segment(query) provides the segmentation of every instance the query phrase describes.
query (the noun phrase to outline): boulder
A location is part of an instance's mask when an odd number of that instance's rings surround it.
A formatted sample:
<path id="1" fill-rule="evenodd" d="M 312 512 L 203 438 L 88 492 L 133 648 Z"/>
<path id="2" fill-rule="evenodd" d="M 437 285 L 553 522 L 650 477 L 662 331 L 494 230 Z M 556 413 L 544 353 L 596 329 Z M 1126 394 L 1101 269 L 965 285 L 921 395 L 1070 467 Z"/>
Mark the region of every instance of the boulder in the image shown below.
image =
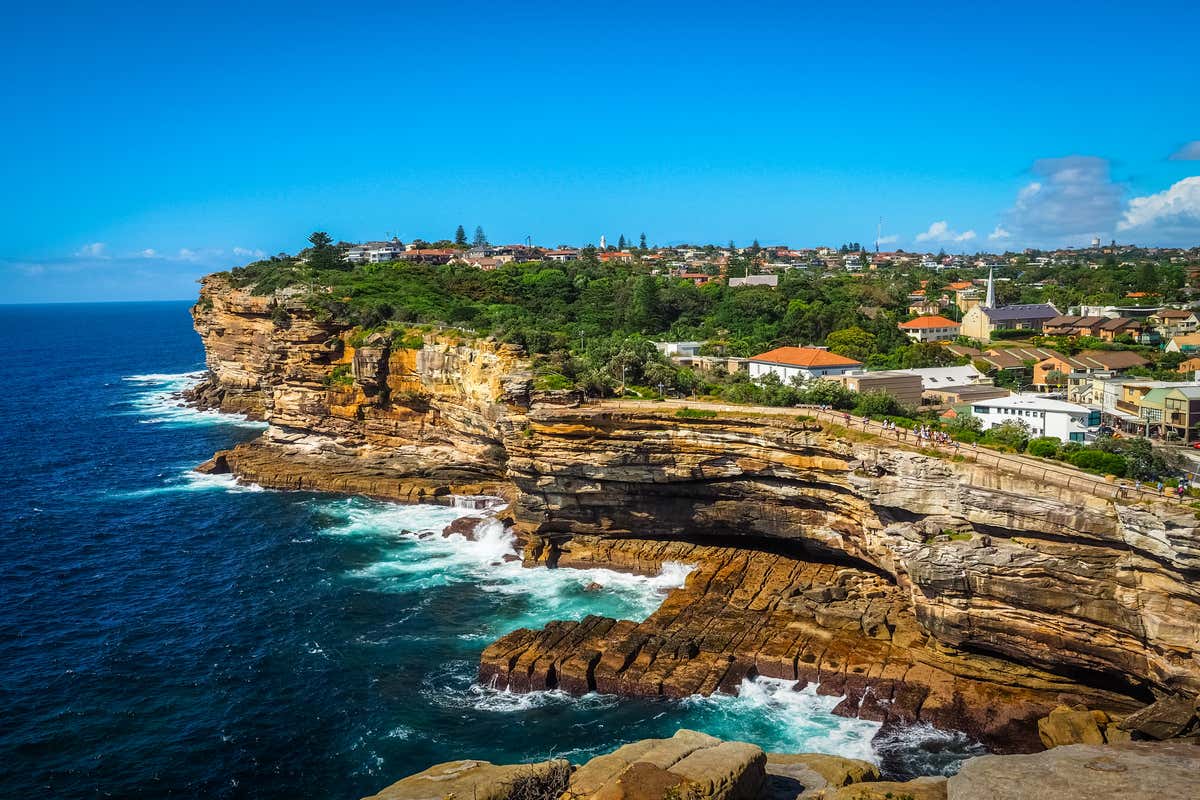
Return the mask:
<path id="1" fill-rule="evenodd" d="M 567 761 L 560 759 L 532 764 L 496 765 L 486 761 L 464 760 L 441 763 L 399 781 L 364 800 L 441 800 L 452 797 L 473 800 L 507 800 L 524 781 L 533 781 L 545 786 L 549 797 L 558 794 L 565 786 L 571 767 Z"/>
<path id="2" fill-rule="evenodd" d="M 1022 800 L 1119 798 L 1123 800 L 1153 800 L 1200 797 L 1200 747 L 1183 743 L 1132 742 L 1112 745 L 1067 745 L 1030 755 L 986 756 L 969 759 L 947 783 L 947 800 Z"/>
<path id="3" fill-rule="evenodd" d="M 1042 742 L 1046 748 L 1075 744 L 1103 744 L 1106 740 L 1102 725 L 1107 726 L 1109 719 L 1103 711 L 1094 712 L 1081 707 L 1074 709 L 1063 705 L 1056 708 L 1047 716 L 1038 720 L 1038 732 Z"/>
<path id="4" fill-rule="evenodd" d="M 866 761 L 823 754 L 785 754 L 769 753 L 766 758 L 767 782 L 764 791 L 764 800 L 793 800 L 798 797 L 815 797 L 820 790 L 827 788 L 837 788 L 865 781 L 877 781 L 881 776 L 876 766 Z"/>
<path id="5" fill-rule="evenodd" d="M 611 753 L 594 758 L 582 766 L 572 775 L 565 797 L 575 800 L 660 800 L 669 796 L 685 796 L 692 800 L 753 800 L 758 797 L 765 778 L 765 756 L 760 748 L 746 743 L 722 742 L 714 737 L 696 731 L 680 730 L 670 739 L 648 739 L 622 746 Z"/>
<path id="6" fill-rule="evenodd" d="M 1163 740 L 1185 735 L 1192 732 L 1198 727 L 1197 712 L 1195 701 L 1176 695 L 1165 696 L 1148 706 L 1128 716 L 1119 723 L 1119 727 L 1126 731 L 1138 733 L 1147 738 L 1158 740 Z"/>

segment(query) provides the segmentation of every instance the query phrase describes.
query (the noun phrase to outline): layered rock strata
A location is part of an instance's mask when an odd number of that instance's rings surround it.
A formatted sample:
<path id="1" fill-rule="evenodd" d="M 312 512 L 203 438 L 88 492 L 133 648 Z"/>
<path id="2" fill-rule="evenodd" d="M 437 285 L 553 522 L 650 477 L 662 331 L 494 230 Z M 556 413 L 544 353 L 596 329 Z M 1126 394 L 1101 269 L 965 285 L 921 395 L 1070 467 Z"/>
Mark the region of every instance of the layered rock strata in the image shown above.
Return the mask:
<path id="1" fill-rule="evenodd" d="M 508 473 L 519 493 L 514 513 L 517 529 L 540 547 L 540 557 L 553 563 L 556 551 L 579 536 L 630 537 L 716 542 L 745 547 L 782 546 L 801 558 L 848 559 L 879 572 L 898 586 L 923 631 L 936 641 L 965 651 L 989 653 L 1114 689 L 1195 692 L 1200 690 L 1200 541 L 1194 509 L 1167 506 L 1123 505 L 968 463 L 960 463 L 869 438 L 854 439 L 803 419 L 762 418 L 680 419 L 665 414 L 534 408 L 528 415 L 528 434 L 508 440 Z"/>
<path id="2" fill-rule="evenodd" d="M 1079 700 L 1118 710 L 1122 692 L 1147 701 L 1152 693 L 1193 696 L 1200 688 L 1200 543 L 1192 508 L 1121 504 L 1039 482 L 1036 475 L 1001 472 L 796 417 L 724 414 L 718 419 L 680 418 L 670 413 L 570 407 L 562 398 L 531 392 L 531 368 L 513 346 L 419 330 L 367 334 L 340 329 L 310 312 L 296 291 L 258 297 L 212 275 L 193 313 L 207 351 L 209 377 L 195 392 L 197 402 L 266 419 L 270 426 L 260 439 L 216 456 L 206 467 L 270 487 L 348 492 L 424 502 L 452 493 L 496 493 L 512 500 L 511 519 L 531 565 L 603 565 L 647 571 L 670 559 L 697 565 L 688 585 L 647 623 L 601 620 L 513 634 L 489 650 L 484 672 L 517 686 L 547 684 L 546 657 L 559 684 L 649 693 L 730 689 L 752 672 L 813 681 L 848 697 L 846 708 L 888 720 L 929 719 L 1012 743 L 1023 726 L 1027 742 L 1037 742 L 1033 716 Z M 559 656 L 559 638 L 600 654 L 593 666 Z"/>
<path id="3" fill-rule="evenodd" d="M 658 610 L 641 623 L 591 616 L 579 622 L 554 622 L 540 630 L 517 630 L 488 647 L 481 656 L 480 679 L 521 691 L 542 689 L 680 698 L 695 694 L 736 693 L 742 681 L 759 676 L 816 684 L 821 695 L 845 696 L 834 712 L 901 726 L 923 721 L 939 727 L 961 729 L 999 749 L 1029 749 L 1037 720 L 1064 702 L 1088 701 L 1127 713 L 1135 707 L 1122 695 L 1099 691 L 1055 675 L 988 656 L 970 655 L 942 645 L 922 630 L 901 589 L 883 576 L 857 568 L 801 561 L 787 555 L 740 548 L 693 545 L 676 541 L 610 540 L 578 535 L 557 552 L 562 566 L 610 565 L 652 573 L 667 561 L 695 564 L 683 588 L 671 592 Z"/>

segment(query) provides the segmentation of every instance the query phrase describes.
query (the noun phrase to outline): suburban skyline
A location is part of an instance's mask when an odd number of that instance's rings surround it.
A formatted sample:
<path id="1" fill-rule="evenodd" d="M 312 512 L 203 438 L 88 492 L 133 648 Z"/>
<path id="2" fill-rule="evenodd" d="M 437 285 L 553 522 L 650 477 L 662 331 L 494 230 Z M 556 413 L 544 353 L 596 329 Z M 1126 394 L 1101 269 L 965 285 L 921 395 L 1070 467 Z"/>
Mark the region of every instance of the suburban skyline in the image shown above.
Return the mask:
<path id="1" fill-rule="evenodd" d="M 4 39 L 7 102 L 26 123 L 2 131 L 8 187 L 2 210 L 12 227 L 0 252 L 0 301 L 187 298 L 200 275 L 269 253 L 298 250 L 314 228 L 347 240 L 451 237 L 456 226 L 483 226 L 493 241 L 585 244 L 645 232 L 650 242 L 873 244 L 881 216 L 883 249 L 967 252 L 1087 245 L 1093 237 L 1152 246 L 1200 245 L 1200 105 L 1193 100 L 1198 71 L 1185 50 L 1163 42 L 1163 22 L 1188 13 L 1183 3 L 1091 4 L 1085 13 L 1036 6 L 998 18 L 986 10 L 934 3 L 923 12 L 860 5 L 849 11 L 764 4 L 733 18 L 716 5 L 520 6 L 500 14 L 482 3 L 447 8 L 372 7 L 346 21 L 306 6 L 211 6 L 188 13 L 88 5 L 54 17 L 36 10 L 14 18 Z M 53 42 L 33 35 L 53 23 Z M 91 36 L 102 18 L 107 37 Z"/>

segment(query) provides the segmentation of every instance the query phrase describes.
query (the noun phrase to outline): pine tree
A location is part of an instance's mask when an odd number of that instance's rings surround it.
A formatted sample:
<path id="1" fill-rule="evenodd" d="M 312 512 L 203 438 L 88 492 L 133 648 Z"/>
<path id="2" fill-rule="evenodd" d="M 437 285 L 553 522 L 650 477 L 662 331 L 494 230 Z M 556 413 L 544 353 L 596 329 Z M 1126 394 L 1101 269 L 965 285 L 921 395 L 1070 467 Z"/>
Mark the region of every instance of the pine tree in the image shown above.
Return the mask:
<path id="1" fill-rule="evenodd" d="M 488 241 L 483 229 L 482 226 L 477 226 L 475 230 L 473 245 L 476 247 L 485 247 L 488 245 Z"/>
<path id="2" fill-rule="evenodd" d="M 455 233 L 454 240 L 455 244 L 459 246 L 465 246 L 467 243 L 467 236 L 464 227 L 460 224 L 457 228 Z"/>
<path id="3" fill-rule="evenodd" d="M 640 234 L 640 248 L 643 252 L 647 250 L 647 242 L 646 235 L 644 232 Z"/>
<path id="4" fill-rule="evenodd" d="M 625 238 L 623 234 L 620 234 L 617 247 L 619 251 L 624 251 L 626 247 L 626 242 Z"/>

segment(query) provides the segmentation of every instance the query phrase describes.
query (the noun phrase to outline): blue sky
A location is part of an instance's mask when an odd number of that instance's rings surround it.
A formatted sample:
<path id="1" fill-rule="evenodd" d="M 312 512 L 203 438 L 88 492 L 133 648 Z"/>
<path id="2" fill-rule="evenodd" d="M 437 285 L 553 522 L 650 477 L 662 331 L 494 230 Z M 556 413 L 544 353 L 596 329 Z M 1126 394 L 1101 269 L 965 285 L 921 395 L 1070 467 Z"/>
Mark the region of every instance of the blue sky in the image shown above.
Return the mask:
<path id="1" fill-rule="evenodd" d="M 1187 40 L 1197 20 L 1191 3 L 977 4 L 704 3 L 174 4 L 155 9 L 116 2 L 31 6 L 7 18 L 0 34 L 0 95 L 9 118 L 0 129 L 1 301 L 191 298 L 196 276 L 268 253 L 297 249 L 314 228 L 346 240 L 451 236 L 456 225 L 483 226 L 493 241 L 588 242 L 646 233 L 650 241 L 786 242 L 798 245 L 872 241 L 881 216 L 886 247 L 958 251 L 1089 242 L 1093 235 L 1149 244 L 1200 244 L 1200 67 Z"/>

